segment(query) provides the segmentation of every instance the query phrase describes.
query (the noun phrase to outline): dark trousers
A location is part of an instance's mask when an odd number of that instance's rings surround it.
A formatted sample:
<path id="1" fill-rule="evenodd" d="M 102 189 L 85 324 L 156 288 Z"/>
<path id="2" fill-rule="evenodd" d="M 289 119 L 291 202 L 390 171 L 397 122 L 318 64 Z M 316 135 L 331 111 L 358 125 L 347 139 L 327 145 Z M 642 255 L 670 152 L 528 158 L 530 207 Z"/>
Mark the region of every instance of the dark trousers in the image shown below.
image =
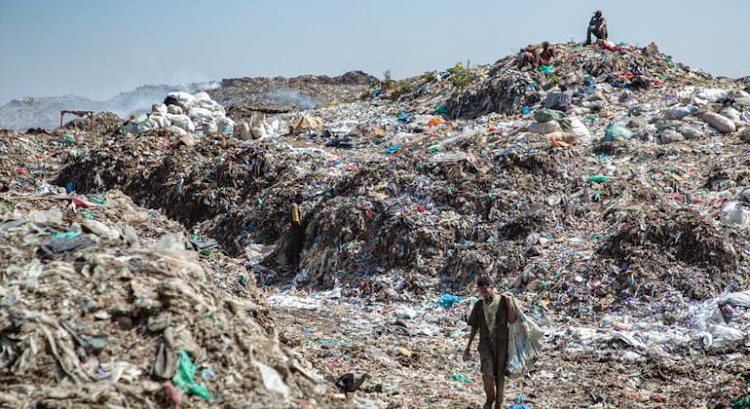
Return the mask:
<path id="1" fill-rule="evenodd" d="M 607 40 L 608 36 L 607 29 L 606 27 L 601 27 L 597 29 L 593 26 L 589 26 L 587 30 L 587 38 L 586 43 L 589 44 L 591 43 L 591 36 L 592 34 L 598 38 L 596 39 L 602 39 Z"/>
<path id="2" fill-rule="evenodd" d="M 303 226 L 292 222 L 290 240 L 288 250 L 288 254 L 289 262 L 292 268 L 293 269 L 297 269 L 300 261 L 300 256 L 304 246 L 304 242 L 305 232 Z"/>

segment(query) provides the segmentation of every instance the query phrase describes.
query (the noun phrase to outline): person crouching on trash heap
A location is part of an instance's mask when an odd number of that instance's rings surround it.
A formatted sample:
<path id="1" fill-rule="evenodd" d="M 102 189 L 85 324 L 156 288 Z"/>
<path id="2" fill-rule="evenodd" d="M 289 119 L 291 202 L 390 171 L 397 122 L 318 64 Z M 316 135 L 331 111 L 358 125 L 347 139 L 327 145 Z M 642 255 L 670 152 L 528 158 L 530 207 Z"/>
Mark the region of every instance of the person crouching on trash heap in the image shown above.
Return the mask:
<path id="1" fill-rule="evenodd" d="M 599 39 L 608 40 L 608 29 L 606 19 L 604 19 L 603 15 L 601 10 L 597 10 L 594 14 L 589 23 L 587 31 L 587 36 L 586 45 L 591 44 L 591 34 L 595 35 Z"/>
<path id="2" fill-rule="evenodd" d="M 508 359 L 509 333 L 508 324 L 516 322 L 516 314 L 513 306 L 512 295 L 505 293 L 501 295 L 496 293 L 492 279 L 486 275 L 480 275 L 477 280 L 477 290 L 480 300 L 475 303 L 469 318 L 468 323 L 471 327 L 470 337 L 462 358 L 466 361 L 471 360 L 471 346 L 477 331 L 480 335 L 478 348 L 481 366 L 482 377 L 486 398 L 484 409 L 494 409 L 501 409 L 503 400 L 506 364 Z"/>
<path id="3" fill-rule="evenodd" d="M 549 93 L 545 101 L 545 108 L 559 111 L 563 112 L 567 112 L 571 108 L 572 102 L 572 95 L 565 84 L 559 84 L 559 91 L 556 91 Z"/>
<path id="4" fill-rule="evenodd" d="M 521 70 L 528 65 L 534 69 L 538 65 L 537 60 L 537 56 L 535 52 L 529 48 L 525 49 L 521 49 L 517 61 L 517 66 L 519 70 Z"/>
<path id="5" fill-rule="evenodd" d="M 542 50 L 539 55 L 538 60 L 538 65 L 542 65 L 547 66 L 551 65 L 552 60 L 555 56 L 554 51 L 550 46 L 550 43 L 546 41 L 542 43 Z"/>

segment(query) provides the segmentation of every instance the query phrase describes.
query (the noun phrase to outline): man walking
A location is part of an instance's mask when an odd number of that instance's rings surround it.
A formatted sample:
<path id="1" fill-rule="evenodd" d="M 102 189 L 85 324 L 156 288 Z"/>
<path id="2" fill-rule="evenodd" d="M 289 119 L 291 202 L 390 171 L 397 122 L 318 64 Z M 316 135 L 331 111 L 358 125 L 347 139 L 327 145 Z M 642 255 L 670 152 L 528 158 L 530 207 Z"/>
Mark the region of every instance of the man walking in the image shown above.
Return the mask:
<path id="1" fill-rule="evenodd" d="M 468 323 L 471 327 L 470 337 L 464 353 L 464 360 L 471 360 L 471 345 L 478 330 L 479 332 L 479 352 L 482 376 L 486 398 L 484 409 L 497 409 L 501 409 L 503 400 L 505 375 L 505 369 L 508 357 L 509 332 L 507 324 L 516 322 L 516 316 L 512 301 L 512 296 L 506 293 L 502 295 L 496 294 L 491 277 L 482 274 L 477 280 L 477 289 L 480 299 L 474 306 L 469 318 Z"/>

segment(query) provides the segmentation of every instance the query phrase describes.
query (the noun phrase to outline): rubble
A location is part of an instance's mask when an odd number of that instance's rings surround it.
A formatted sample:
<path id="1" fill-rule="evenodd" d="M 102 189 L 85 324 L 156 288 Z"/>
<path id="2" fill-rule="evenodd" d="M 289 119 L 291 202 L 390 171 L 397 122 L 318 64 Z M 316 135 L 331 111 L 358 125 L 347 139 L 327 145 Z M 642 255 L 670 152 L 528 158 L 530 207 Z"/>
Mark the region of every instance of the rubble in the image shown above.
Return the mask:
<path id="1" fill-rule="evenodd" d="M 115 114 L 110 112 L 100 112 L 93 115 L 93 118 L 78 118 L 65 124 L 64 128 L 70 130 L 76 130 L 94 133 L 101 135 L 105 135 L 114 134 L 119 131 L 120 127 L 122 126 L 123 120 Z"/>
<path id="2" fill-rule="evenodd" d="M 315 383 L 298 374 L 273 336 L 274 329 L 264 299 L 255 286 L 254 278 L 238 260 L 193 250 L 184 229 L 155 212 L 136 207 L 129 198 L 116 191 L 90 198 L 87 206 L 68 206 L 72 199 L 49 187 L 44 194 L 8 192 L 1 194 L 0 234 L 2 238 L 2 284 L 0 288 L 0 333 L 2 341 L 0 372 L 4 387 L 0 394 L 3 407 L 24 407 L 32 403 L 49 407 L 139 406 L 162 407 L 171 393 L 186 407 L 245 406 L 249 400 L 264 407 L 286 407 L 274 394 L 283 387 L 288 397 L 311 396 Z M 184 366 L 194 364 L 189 393 L 178 389 L 185 386 L 172 376 Z M 269 386 L 268 374 L 273 374 L 273 385 Z M 178 391 L 172 393 L 171 378 Z"/>

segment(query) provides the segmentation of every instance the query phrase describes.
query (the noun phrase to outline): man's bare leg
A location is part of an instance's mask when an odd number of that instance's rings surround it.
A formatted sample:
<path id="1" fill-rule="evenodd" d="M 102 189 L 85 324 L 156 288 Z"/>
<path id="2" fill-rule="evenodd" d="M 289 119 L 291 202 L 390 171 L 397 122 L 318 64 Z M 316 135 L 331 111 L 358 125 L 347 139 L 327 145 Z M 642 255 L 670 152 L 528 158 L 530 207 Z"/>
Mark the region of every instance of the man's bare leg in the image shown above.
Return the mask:
<path id="1" fill-rule="evenodd" d="M 496 388 L 496 384 L 495 377 L 486 375 L 482 375 L 482 378 L 485 392 L 487 399 L 483 409 L 492 409 L 493 404 L 495 401 L 496 394 L 495 392 Z"/>
<path id="2" fill-rule="evenodd" d="M 504 386 L 505 376 L 498 376 L 495 380 L 495 384 L 496 388 L 495 407 L 497 409 L 502 409 L 503 405 L 504 395 Z"/>

